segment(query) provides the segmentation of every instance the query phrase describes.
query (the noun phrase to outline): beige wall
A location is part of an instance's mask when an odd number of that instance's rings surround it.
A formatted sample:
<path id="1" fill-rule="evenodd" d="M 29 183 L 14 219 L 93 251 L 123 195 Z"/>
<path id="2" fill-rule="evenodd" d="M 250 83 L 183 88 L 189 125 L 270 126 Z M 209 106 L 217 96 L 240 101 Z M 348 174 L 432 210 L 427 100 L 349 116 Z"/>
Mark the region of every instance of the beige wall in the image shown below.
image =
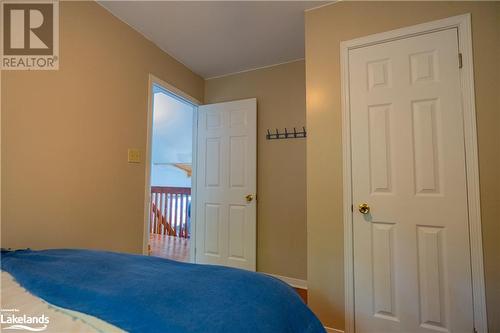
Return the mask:
<path id="1" fill-rule="evenodd" d="M 482 217 L 489 324 L 490 332 L 500 332 L 500 222 L 498 212 L 500 205 L 500 157 L 498 145 L 500 141 L 500 64 L 500 3 L 484 2 L 395 2 L 385 3 L 363 2 L 342 2 L 306 12 L 306 76 L 307 98 L 307 123 L 309 130 L 309 137 L 307 141 L 307 169 L 308 271 L 309 301 L 312 308 L 327 326 L 343 329 L 344 324 L 343 237 L 342 206 L 342 169 L 340 75 L 339 45 L 340 41 L 456 15 L 471 12 L 472 18 L 475 79 L 482 204 Z"/>
<path id="2" fill-rule="evenodd" d="M 34 248 L 75 247 L 97 248 L 140 253 L 142 249 L 145 164 L 127 164 L 127 151 L 128 147 L 137 147 L 144 153 L 146 145 L 148 84 L 148 74 L 151 73 L 202 101 L 204 81 L 94 2 L 60 2 L 60 71 L 32 71 L 3 72 L 1 90 L 2 124 L 2 211 L 1 240 L 3 247 L 30 247 Z"/>
<path id="3" fill-rule="evenodd" d="M 260 271 L 306 280 L 306 172 L 305 168 L 306 144 L 305 139 L 281 140 L 269 141 L 265 139 L 267 129 L 300 127 L 305 125 L 305 75 L 304 60 L 209 80 L 205 83 L 205 102 L 212 103 L 253 97 L 257 97 L 258 107 L 258 243 L 257 268 Z"/>

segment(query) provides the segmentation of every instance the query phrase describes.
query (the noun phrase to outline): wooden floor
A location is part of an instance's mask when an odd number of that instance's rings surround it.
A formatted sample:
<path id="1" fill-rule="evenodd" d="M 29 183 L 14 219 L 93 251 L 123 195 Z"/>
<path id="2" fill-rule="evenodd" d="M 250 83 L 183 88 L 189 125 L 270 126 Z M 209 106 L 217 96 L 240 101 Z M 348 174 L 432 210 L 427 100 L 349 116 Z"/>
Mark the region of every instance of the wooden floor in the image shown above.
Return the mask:
<path id="1" fill-rule="evenodd" d="M 189 262 L 190 252 L 190 241 L 189 239 L 165 235 L 154 234 L 150 234 L 150 245 L 151 255 L 164 258 L 185 262 Z"/>
<path id="2" fill-rule="evenodd" d="M 296 292 L 297 292 L 304 302 L 306 305 L 308 301 L 307 297 L 308 295 L 307 293 L 307 289 L 295 288 L 294 288 Z"/>

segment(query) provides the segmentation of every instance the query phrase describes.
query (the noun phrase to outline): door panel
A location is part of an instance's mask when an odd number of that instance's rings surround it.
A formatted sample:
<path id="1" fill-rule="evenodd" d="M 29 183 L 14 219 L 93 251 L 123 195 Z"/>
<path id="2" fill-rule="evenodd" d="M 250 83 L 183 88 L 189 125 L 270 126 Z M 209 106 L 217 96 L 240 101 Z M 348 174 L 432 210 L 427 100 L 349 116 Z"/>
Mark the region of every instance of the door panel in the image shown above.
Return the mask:
<path id="1" fill-rule="evenodd" d="M 436 123 L 438 108 L 438 99 L 430 99 L 432 100 L 412 101 L 412 115 L 413 147 L 413 158 L 415 162 L 415 179 L 416 193 L 420 194 L 430 193 L 439 194 L 439 155 L 437 137 L 436 131 L 438 127 Z"/>
<path id="2" fill-rule="evenodd" d="M 389 317 L 395 320 L 397 315 L 396 307 L 394 279 L 394 223 L 372 223 L 372 242 L 373 264 L 373 287 L 374 309 L 375 315 Z"/>
<path id="3" fill-rule="evenodd" d="M 221 145 L 220 138 L 208 138 L 205 143 L 206 145 L 206 159 L 204 167 L 205 173 L 205 185 L 208 187 L 220 187 L 221 171 L 222 171 L 221 164 Z"/>
<path id="4" fill-rule="evenodd" d="M 230 222 L 228 227 L 229 229 L 229 249 L 228 258 L 238 260 L 245 260 L 245 233 L 246 207 L 242 205 L 230 205 L 229 210 L 229 220 Z"/>
<path id="5" fill-rule="evenodd" d="M 205 210 L 204 221 L 205 225 L 204 234 L 198 235 L 204 237 L 204 242 L 203 251 L 205 255 L 220 258 L 221 256 L 221 252 L 219 246 L 220 235 L 221 229 L 221 216 L 220 212 L 221 208 L 219 204 L 205 204 Z"/>
<path id="6" fill-rule="evenodd" d="M 368 110 L 368 116 L 370 139 L 369 137 L 370 153 L 370 181 L 372 193 L 391 193 L 391 188 L 392 172 L 391 167 L 392 159 L 390 146 L 391 137 L 390 126 L 391 104 L 383 104 L 385 105 L 370 106 Z"/>
<path id="7" fill-rule="evenodd" d="M 240 137 L 230 137 L 230 150 L 229 165 L 230 163 L 229 186 L 232 188 L 241 188 L 246 186 L 246 163 L 247 163 L 246 159 L 247 151 L 246 147 L 247 143 L 247 136 L 242 136 Z"/>
<path id="8" fill-rule="evenodd" d="M 355 328 L 359 332 L 473 332 L 473 317 L 469 238 L 468 229 L 464 141 L 458 61 L 457 29 L 451 29 L 349 50 L 349 78 L 352 174 L 354 213 L 353 218 L 354 248 Z M 366 215 L 360 213 L 356 206 L 361 203 L 368 203 L 371 209 Z"/>
<path id="9" fill-rule="evenodd" d="M 446 302 L 444 293 L 445 285 L 444 287 L 443 264 L 443 228 L 439 227 L 433 227 L 419 226 L 417 231 L 418 235 L 418 256 L 419 260 L 418 265 L 419 269 L 418 276 L 420 284 L 419 297 L 420 302 L 421 324 L 437 327 L 447 327 L 445 320 Z"/>
<path id="10" fill-rule="evenodd" d="M 252 270 L 256 269 L 256 201 L 247 202 L 245 197 L 249 194 L 255 195 L 256 191 L 256 99 L 237 101 L 207 105 L 199 107 L 197 191 L 197 210 L 196 233 L 196 262 L 225 265 Z"/>

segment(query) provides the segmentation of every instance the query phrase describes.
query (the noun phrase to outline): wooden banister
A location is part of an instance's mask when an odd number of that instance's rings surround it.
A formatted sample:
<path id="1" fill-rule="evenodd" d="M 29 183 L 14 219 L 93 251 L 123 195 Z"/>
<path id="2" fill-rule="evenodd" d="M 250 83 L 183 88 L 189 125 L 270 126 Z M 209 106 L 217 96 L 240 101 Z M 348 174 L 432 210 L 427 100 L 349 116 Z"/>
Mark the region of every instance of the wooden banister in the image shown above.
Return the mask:
<path id="1" fill-rule="evenodd" d="M 176 237 L 190 238 L 190 214 L 191 192 L 191 188 L 179 187 L 151 186 L 151 214 L 150 233 L 168 235 Z"/>
<path id="2" fill-rule="evenodd" d="M 156 186 L 152 186 L 151 189 L 151 193 L 165 193 L 184 194 L 191 195 L 191 188 L 181 187 L 170 187 Z"/>

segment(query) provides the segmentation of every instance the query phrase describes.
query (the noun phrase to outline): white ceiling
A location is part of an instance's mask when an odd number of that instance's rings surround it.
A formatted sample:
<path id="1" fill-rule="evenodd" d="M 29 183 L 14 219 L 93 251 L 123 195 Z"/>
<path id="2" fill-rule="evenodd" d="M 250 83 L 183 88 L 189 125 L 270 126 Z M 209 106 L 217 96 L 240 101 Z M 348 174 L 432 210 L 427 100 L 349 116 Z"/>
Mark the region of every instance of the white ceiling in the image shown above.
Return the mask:
<path id="1" fill-rule="evenodd" d="M 329 3 L 325 1 L 153 1 L 99 1 L 99 3 L 113 14 L 131 26 L 179 61 L 204 78 L 209 78 L 304 58 L 304 10 Z"/>

